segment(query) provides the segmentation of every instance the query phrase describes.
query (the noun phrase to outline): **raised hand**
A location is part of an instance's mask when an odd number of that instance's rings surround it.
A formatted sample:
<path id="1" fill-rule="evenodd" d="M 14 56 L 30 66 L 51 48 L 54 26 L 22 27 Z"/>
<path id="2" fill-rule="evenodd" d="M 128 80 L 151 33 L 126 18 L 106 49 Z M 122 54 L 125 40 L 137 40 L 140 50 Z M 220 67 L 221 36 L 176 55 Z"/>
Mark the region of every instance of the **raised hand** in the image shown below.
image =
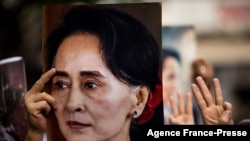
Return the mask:
<path id="1" fill-rule="evenodd" d="M 194 94 L 195 98 L 201 112 L 204 124 L 209 125 L 227 124 L 226 125 L 234 124 L 232 117 L 232 106 L 230 103 L 226 102 L 223 101 L 223 97 L 221 88 L 219 80 L 216 78 L 213 79 L 214 86 L 215 92 L 215 96 L 212 95 L 205 83 L 202 77 L 197 77 L 196 80 L 198 85 L 194 84 L 192 84 L 192 90 Z"/>
<path id="2" fill-rule="evenodd" d="M 170 118 L 170 122 L 171 124 L 180 125 L 192 125 L 194 124 L 193 107 L 192 102 L 192 98 L 191 93 L 187 93 L 186 106 L 183 98 L 183 94 L 179 92 L 177 95 L 179 103 L 177 108 L 177 105 L 172 95 L 170 98 L 170 100 L 173 116 L 172 114 Z"/>
<path id="3" fill-rule="evenodd" d="M 40 139 L 44 132 L 46 128 L 46 119 L 45 115 L 47 115 L 50 111 L 52 106 L 54 105 L 55 101 L 54 97 L 53 97 L 45 92 L 43 92 L 43 90 L 46 84 L 51 78 L 55 73 L 57 71 L 53 68 L 42 75 L 40 79 L 36 81 L 36 82 L 30 90 L 24 95 L 24 99 L 27 112 L 28 116 L 29 128 L 28 134 L 26 138 L 26 141 L 29 140 L 34 140 L 38 139 L 34 137 L 38 137 Z"/>

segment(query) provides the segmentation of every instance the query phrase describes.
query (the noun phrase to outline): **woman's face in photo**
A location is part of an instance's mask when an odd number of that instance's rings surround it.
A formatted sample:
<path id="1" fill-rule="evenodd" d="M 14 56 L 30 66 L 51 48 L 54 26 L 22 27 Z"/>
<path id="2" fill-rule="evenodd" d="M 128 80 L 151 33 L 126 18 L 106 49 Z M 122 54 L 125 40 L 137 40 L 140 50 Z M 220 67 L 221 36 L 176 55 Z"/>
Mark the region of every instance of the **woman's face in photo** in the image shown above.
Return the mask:
<path id="1" fill-rule="evenodd" d="M 128 137 L 131 118 L 131 114 L 133 109 L 136 104 L 136 96 L 129 86 L 120 81 L 112 74 L 103 61 L 99 48 L 100 44 L 99 40 L 96 36 L 89 34 L 78 34 L 67 37 L 61 44 L 56 55 L 54 64 L 57 71 L 52 81 L 52 90 L 51 94 L 56 98 L 55 112 L 61 132 L 68 141 L 92 140 L 95 141 L 117 139 L 125 138 L 124 133 Z"/>
<path id="2" fill-rule="evenodd" d="M 177 60 L 173 57 L 168 57 L 164 59 L 163 66 L 162 74 L 163 84 L 163 93 L 164 97 L 169 98 L 169 96 L 175 92 L 177 92 L 176 91 L 178 87 L 178 83 L 179 71 L 179 64 Z"/>

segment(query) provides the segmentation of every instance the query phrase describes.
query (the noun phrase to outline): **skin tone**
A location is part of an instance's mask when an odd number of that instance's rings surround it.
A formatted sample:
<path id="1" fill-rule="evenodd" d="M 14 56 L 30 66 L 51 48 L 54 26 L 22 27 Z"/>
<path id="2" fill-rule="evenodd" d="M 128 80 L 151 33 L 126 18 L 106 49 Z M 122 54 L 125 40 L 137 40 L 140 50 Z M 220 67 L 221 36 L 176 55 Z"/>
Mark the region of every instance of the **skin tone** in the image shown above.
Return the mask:
<path id="1" fill-rule="evenodd" d="M 232 118 L 232 106 L 229 102 L 224 102 L 221 88 L 219 80 L 216 78 L 213 79 L 214 86 L 215 90 L 215 98 L 210 91 L 210 90 L 202 78 L 202 77 L 199 76 L 196 78 L 197 84 L 192 84 L 192 86 L 191 87 L 197 103 L 202 114 L 204 124 L 207 125 L 234 125 L 234 122 Z M 181 125 L 186 124 L 194 124 L 194 120 L 192 110 L 192 100 L 191 93 L 187 93 L 187 101 L 185 107 L 184 105 L 184 101 L 183 96 L 179 91 L 178 96 L 179 105 L 177 106 L 176 102 L 174 101 L 173 96 L 170 97 L 171 109 L 172 107 L 173 114 L 170 118 L 170 123 L 173 124 Z"/>
<path id="2" fill-rule="evenodd" d="M 178 86 L 178 80 L 177 76 L 179 75 L 179 67 L 180 67 L 178 62 L 175 58 L 170 56 L 170 57 L 165 58 L 164 62 L 163 63 L 163 94 L 164 106 L 170 106 L 172 110 L 172 115 L 167 115 L 165 112 L 165 124 L 168 124 L 168 117 L 169 119 L 170 124 L 194 124 L 194 119 L 192 109 L 192 98 L 190 93 L 187 94 L 187 103 L 185 103 L 183 98 L 183 94 L 179 92 L 177 95 L 178 100 L 179 104 L 177 104 L 175 100 L 173 95 L 177 92 Z"/>
<path id="3" fill-rule="evenodd" d="M 183 94 L 180 92 L 178 92 L 177 95 L 179 104 L 176 103 L 172 95 L 170 98 L 171 108 L 173 113 L 170 117 L 170 123 L 176 125 L 183 125 L 187 124 L 188 125 L 192 125 L 194 124 L 193 107 L 192 101 L 192 97 L 191 93 L 187 93 L 187 97 L 186 104 L 183 97 Z"/>
<path id="4" fill-rule="evenodd" d="M 26 96 L 26 105 L 28 108 L 30 121 L 33 128 L 30 128 L 31 134 L 26 137 L 28 138 L 40 138 L 41 132 L 36 133 L 35 131 L 44 131 L 46 126 L 45 116 L 50 110 L 50 105 L 52 105 L 61 131 L 66 140 L 71 141 L 82 141 L 83 139 L 87 141 L 94 140 L 116 140 L 129 141 L 129 130 L 133 112 L 137 111 L 137 117 L 141 114 L 145 106 L 149 92 L 148 87 L 144 86 L 136 87 L 138 88 L 131 87 L 117 79 L 109 70 L 104 63 L 99 48 L 99 40 L 96 36 L 88 34 L 78 34 L 67 37 L 61 44 L 55 57 L 54 65 L 55 69 L 52 69 L 46 73 L 38 80 L 40 88 L 36 88 L 36 84 L 33 86 L 35 90 L 30 90 Z M 51 95 L 41 92 L 43 86 L 52 77 L 52 88 Z M 42 94 L 47 96 L 35 100 L 31 96 L 37 97 Z M 42 102 L 43 106 L 36 104 Z M 37 108 L 31 106 L 35 104 Z M 45 113 L 40 112 L 45 110 Z"/>
<path id="5" fill-rule="evenodd" d="M 41 77 L 33 86 L 24 96 L 25 104 L 27 111 L 28 114 L 29 128 L 25 141 L 32 141 L 36 140 L 37 141 L 41 141 L 43 137 L 43 133 L 46 128 L 46 119 L 45 115 L 47 115 L 51 109 L 51 105 L 53 106 L 55 103 L 55 98 L 45 92 L 42 92 L 46 83 L 48 82 L 55 73 L 57 71 L 53 68 L 41 76 Z"/>
<path id="6" fill-rule="evenodd" d="M 233 125 L 234 123 L 233 119 L 232 118 L 232 106 L 230 103 L 226 102 L 223 101 L 223 97 L 221 88 L 219 80 L 216 78 L 213 79 L 214 86 L 215 90 L 215 98 L 212 94 L 212 93 L 202 78 L 200 76 L 196 78 L 197 84 L 192 84 L 191 88 L 195 97 L 196 102 L 197 102 L 202 114 L 204 124 L 207 125 Z M 173 94 L 170 98 L 171 108 L 173 112 L 173 113 L 170 117 L 170 123 L 173 124 L 194 124 L 194 119 L 192 111 L 192 102 L 191 93 L 187 93 L 187 99 L 186 106 L 183 97 L 183 95 L 179 92 L 177 95 L 178 100 L 179 104 L 176 103 L 173 97 Z"/>
<path id="7" fill-rule="evenodd" d="M 146 103 L 149 91 L 148 87 L 142 86 L 137 89 L 133 89 L 115 78 L 107 68 L 102 61 L 99 49 L 99 41 L 96 36 L 85 34 L 81 34 L 68 37 L 62 43 L 55 57 L 55 67 L 45 73 L 41 77 L 25 95 L 25 104 L 27 109 L 29 122 L 29 130 L 25 141 L 34 140 L 41 141 L 46 127 L 46 116 L 53 108 L 59 123 L 60 129 L 67 140 L 82 140 L 83 138 L 87 140 L 93 139 L 94 140 L 115 140 L 120 139 L 129 140 L 129 128 L 132 117 L 132 113 L 136 110 L 139 116 L 140 115 Z M 223 101 L 223 97 L 218 79 L 214 79 L 216 98 L 212 96 L 202 79 L 197 77 L 197 84 L 192 84 L 192 89 L 203 116 L 204 124 L 234 124 L 231 116 L 232 112 L 232 105 Z M 179 110 L 173 110 L 175 119 L 179 115 L 190 113 L 190 103 L 186 102 L 188 108 L 184 111 L 183 104 L 179 104 Z M 50 94 L 43 91 L 45 84 L 52 79 L 52 93 Z M 178 97 L 180 103 L 184 103 L 180 93 Z M 187 99 L 191 99 L 188 95 Z"/>
<path id="8" fill-rule="evenodd" d="M 213 79 L 214 87 L 215 91 L 215 95 L 213 98 L 213 96 L 209 90 L 203 79 L 200 76 L 196 78 L 197 84 L 192 84 L 192 90 L 194 94 L 196 101 L 202 114 L 204 124 L 207 125 L 219 125 L 217 124 L 233 125 L 234 123 L 232 117 L 232 111 L 233 109 L 231 104 L 227 102 L 224 102 L 221 88 L 219 80 L 216 78 Z"/>
<path id="9" fill-rule="evenodd" d="M 175 93 L 177 91 L 178 85 L 178 80 L 177 78 L 179 70 L 179 65 L 177 61 L 174 57 L 168 57 L 164 59 L 163 66 L 162 76 L 163 80 L 163 95 L 164 105 L 167 106 L 171 103 L 170 102 L 169 100 L 171 95 Z"/>

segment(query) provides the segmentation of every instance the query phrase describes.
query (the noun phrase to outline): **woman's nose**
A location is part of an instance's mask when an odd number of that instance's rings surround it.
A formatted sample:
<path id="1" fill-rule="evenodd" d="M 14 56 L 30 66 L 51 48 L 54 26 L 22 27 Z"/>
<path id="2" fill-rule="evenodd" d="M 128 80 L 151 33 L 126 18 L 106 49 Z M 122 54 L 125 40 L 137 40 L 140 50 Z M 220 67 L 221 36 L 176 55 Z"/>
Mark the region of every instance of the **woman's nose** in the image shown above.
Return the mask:
<path id="1" fill-rule="evenodd" d="M 80 90 L 76 90 L 75 88 L 75 90 L 71 90 L 70 94 L 69 94 L 66 106 L 67 111 L 72 112 L 70 113 L 79 112 L 83 112 L 85 111 L 84 104 L 84 97 Z"/>

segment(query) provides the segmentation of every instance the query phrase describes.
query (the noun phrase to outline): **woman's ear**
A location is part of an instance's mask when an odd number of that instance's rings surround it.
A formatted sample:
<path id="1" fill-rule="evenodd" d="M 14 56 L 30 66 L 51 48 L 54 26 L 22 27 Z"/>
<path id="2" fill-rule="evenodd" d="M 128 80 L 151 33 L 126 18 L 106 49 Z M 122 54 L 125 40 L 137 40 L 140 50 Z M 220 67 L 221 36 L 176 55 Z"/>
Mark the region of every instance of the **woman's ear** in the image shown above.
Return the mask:
<path id="1" fill-rule="evenodd" d="M 143 111 L 144 108 L 147 102 L 149 95 L 150 91 L 149 87 L 145 86 L 140 86 L 138 90 L 137 89 L 135 94 L 136 96 L 136 104 L 134 108 L 134 111 L 132 113 L 134 118 L 136 118 L 140 116 Z"/>

